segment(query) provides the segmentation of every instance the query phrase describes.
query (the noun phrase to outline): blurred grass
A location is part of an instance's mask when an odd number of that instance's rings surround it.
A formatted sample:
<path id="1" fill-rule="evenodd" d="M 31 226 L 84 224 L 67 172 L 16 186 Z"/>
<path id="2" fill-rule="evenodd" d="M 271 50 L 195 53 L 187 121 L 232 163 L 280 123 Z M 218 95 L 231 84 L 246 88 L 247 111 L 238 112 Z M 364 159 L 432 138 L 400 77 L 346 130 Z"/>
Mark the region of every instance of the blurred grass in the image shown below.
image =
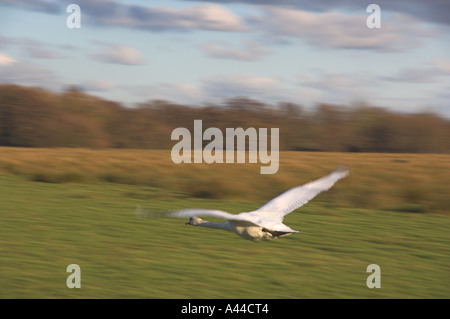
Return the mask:
<path id="1" fill-rule="evenodd" d="M 18 149 L 2 148 L 0 183 L 0 298 L 449 298 L 450 292 L 448 285 L 450 260 L 448 206 L 442 206 L 448 198 L 448 156 L 440 155 L 293 153 L 281 153 L 279 173 L 272 176 L 259 176 L 259 165 L 175 165 L 170 162 L 170 152 L 160 151 L 53 149 Z M 282 190 L 324 175 L 340 163 L 353 167 L 352 175 L 296 212 L 285 217 L 286 224 L 303 232 L 273 242 L 257 243 L 246 241 L 229 232 L 185 226 L 184 220 L 170 219 L 142 220 L 133 215 L 137 204 L 154 211 L 191 207 L 214 208 L 236 213 L 255 209 Z M 381 266 L 381 289 L 366 288 L 366 267 L 373 262 Z M 73 262 L 81 266 L 81 289 L 68 289 L 66 267 Z M 199 189 L 215 188 L 218 184 L 221 191 L 209 199 L 192 198 Z M 35 178 L 37 172 L 47 173 L 55 179 Z M 123 179 L 110 180 L 102 179 L 108 175 Z M 82 178 L 70 176 L 71 171 L 79 174 Z M 197 183 L 207 183 L 198 188 Z"/>

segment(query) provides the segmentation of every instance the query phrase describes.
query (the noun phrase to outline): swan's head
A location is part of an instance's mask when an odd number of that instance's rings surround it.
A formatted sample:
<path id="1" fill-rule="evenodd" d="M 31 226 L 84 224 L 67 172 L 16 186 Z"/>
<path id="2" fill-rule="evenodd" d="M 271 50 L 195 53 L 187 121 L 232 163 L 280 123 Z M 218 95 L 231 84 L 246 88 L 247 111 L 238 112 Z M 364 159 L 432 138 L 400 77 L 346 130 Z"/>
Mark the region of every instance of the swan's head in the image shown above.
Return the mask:
<path id="1" fill-rule="evenodd" d="M 189 221 L 184 224 L 188 225 L 193 225 L 195 226 L 199 224 L 203 221 L 201 218 L 194 216 L 195 217 L 190 217 Z"/>

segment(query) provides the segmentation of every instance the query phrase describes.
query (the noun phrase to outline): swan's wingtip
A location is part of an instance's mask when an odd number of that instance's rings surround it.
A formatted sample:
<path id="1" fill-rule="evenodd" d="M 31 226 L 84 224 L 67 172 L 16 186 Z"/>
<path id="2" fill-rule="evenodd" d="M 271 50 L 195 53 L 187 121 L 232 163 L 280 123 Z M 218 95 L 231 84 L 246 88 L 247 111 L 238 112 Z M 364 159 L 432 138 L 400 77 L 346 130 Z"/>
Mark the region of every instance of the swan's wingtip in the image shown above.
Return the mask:
<path id="1" fill-rule="evenodd" d="M 336 173 L 344 174 L 343 175 L 344 177 L 349 175 L 351 171 L 351 167 L 344 165 L 340 165 L 333 171 Z"/>

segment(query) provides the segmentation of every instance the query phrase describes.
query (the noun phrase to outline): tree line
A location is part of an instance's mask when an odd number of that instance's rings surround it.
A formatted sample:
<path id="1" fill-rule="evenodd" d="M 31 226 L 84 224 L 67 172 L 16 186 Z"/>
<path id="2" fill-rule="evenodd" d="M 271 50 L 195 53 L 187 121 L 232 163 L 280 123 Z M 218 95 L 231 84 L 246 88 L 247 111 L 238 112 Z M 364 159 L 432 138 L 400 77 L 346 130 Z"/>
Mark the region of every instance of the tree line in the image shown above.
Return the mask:
<path id="1" fill-rule="evenodd" d="M 433 113 L 426 112 L 411 114 L 396 112 L 382 108 L 364 105 L 347 106 L 328 104 L 318 104 L 312 111 L 297 104 L 282 102 L 272 105 L 244 97 L 231 98 L 218 105 L 185 105 L 159 100 L 154 100 L 138 104 L 134 107 L 127 107 L 117 102 L 102 99 L 73 88 L 57 93 L 40 88 L 33 88 L 3 83 L 0 87 L 0 145 L 22 147 L 73 147 L 108 148 L 171 149 L 176 142 L 171 140 L 171 132 L 178 127 L 185 127 L 192 130 L 195 119 L 202 119 L 204 128 L 217 127 L 223 131 L 227 128 L 279 128 L 280 140 L 280 150 L 309 151 L 435 153 L 450 153 L 450 120 Z"/>

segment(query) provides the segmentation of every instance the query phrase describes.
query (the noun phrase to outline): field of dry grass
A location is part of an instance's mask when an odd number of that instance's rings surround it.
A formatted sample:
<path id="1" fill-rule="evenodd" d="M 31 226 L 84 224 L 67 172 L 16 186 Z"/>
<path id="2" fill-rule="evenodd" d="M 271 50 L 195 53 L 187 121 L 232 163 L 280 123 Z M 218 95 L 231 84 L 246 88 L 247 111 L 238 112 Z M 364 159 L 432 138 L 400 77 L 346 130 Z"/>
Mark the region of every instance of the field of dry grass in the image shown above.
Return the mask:
<path id="1" fill-rule="evenodd" d="M 259 175 L 260 163 L 254 164 L 178 164 L 172 163 L 169 150 L 103 149 L 105 150 L 54 148 L 50 149 L 34 148 L 0 148 L 0 170 L 5 173 L 25 176 L 32 181 L 56 183 L 93 183 L 104 182 L 155 187 L 160 190 L 159 195 L 162 199 L 169 193 L 177 193 L 181 196 L 231 200 L 267 200 L 289 188 L 299 185 L 327 174 L 339 165 L 349 166 L 352 171 L 351 177 L 341 182 L 346 185 L 331 190 L 326 200 L 331 204 L 346 207 L 385 209 L 416 212 L 436 212 L 447 213 L 450 206 L 450 186 L 448 182 L 450 169 L 450 155 L 418 154 L 342 153 L 314 152 L 280 152 L 279 172 L 272 175 Z"/>

